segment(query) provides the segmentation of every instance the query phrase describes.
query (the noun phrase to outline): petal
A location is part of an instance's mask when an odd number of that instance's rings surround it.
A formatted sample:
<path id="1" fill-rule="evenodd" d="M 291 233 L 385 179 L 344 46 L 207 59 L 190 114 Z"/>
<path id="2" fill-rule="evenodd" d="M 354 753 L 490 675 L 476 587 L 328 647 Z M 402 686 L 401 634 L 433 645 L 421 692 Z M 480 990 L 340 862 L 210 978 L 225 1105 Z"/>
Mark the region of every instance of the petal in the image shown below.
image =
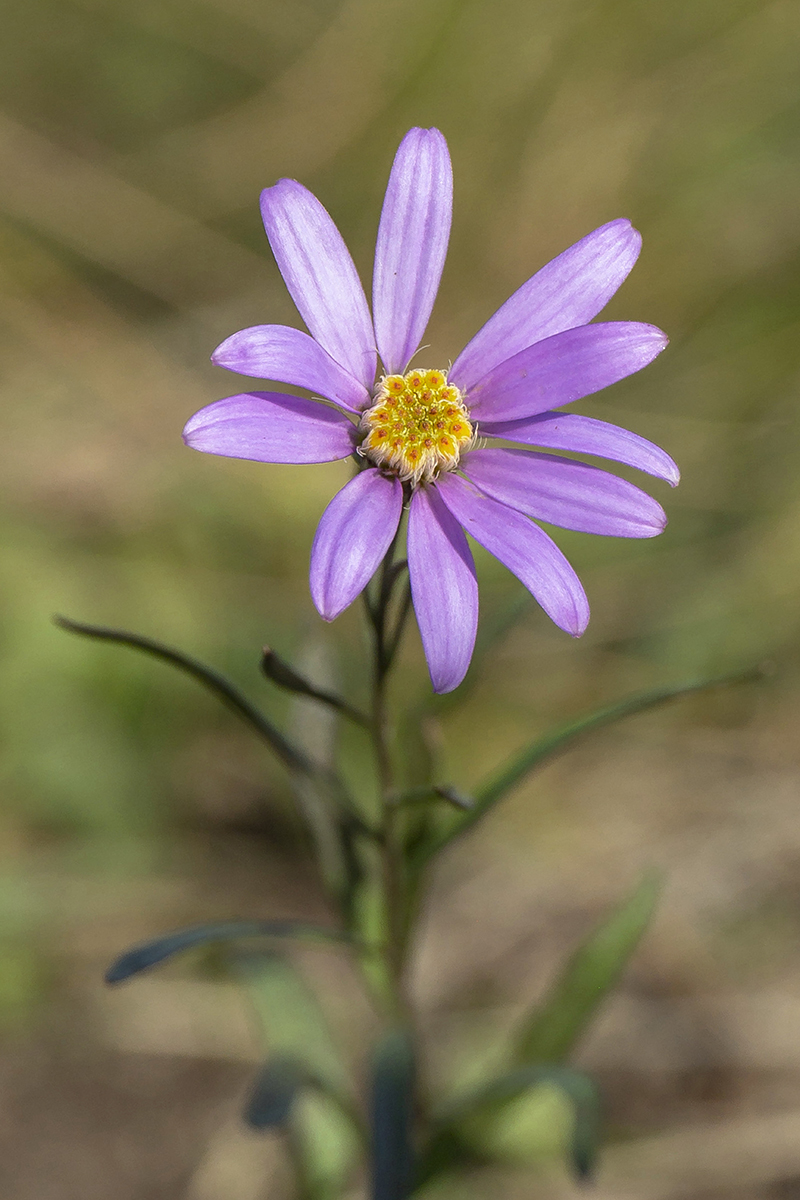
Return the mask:
<path id="1" fill-rule="evenodd" d="M 314 603 L 323 618 L 331 621 L 350 605 L 367 584 L 380 564 L 396 533 L 402 510 L 403 490 L 399 480 L 386 478 L 373 469 L 364 469 L 336 495 L 325 510 L 318 526 L 311 551 L 310 588 Z"/>
<path id="2" fill-rule="evenodd" d="M 666 516 L 658 503 L 634 485 L 601 469 L 574 460 L 519 450 L 497 448 L 476 451 L 464 456 L 462 463 L 465 474 L 491 497 L 535 518 L 570 529 L 603 535 L 625 537 L 652 537 L 662 532 L 666 524 Z"/>
<path id="3" fill-rule="evenodd" d="M 203 452 L 270 463 L 314 463 L 332 461 L 350 456 L 355 448 L 355 426 L 342 414 L 317 402 L 281 393 L 252 392 L 231 396 L 208 405 L 193 416 L 184 428 L 183 437 L 188 446 Z"/>
<path id="4" fill-rule="evenodd" d="M 655 444 L 628 430 L 600 420 L 571 413 L 547 412 L 532 418 L 481 425 L 483 435 L 534 445 L 594 455 L 624 463 L 664 480 L 675 487 L 680 479 L 679 469 L 670 456 Z"/>
<path id="5" fill-rule="evenodd" d="M 352 411 L 360 412 L 369 404 L 369 390 L 337 363 L 310 335 L 294 328 L 278 325 L 263 325 L 246 328 L 234 334 L 217 347 L 211 357 L 215 364 L 241 374 L 306 388 Z"/>
<path id="6" fill-rule="evenodd" d="M 353 261 L 338 230 L 324 207 L 309 191 L 296 181 L 285 179 L 260 194 L 262 219 L 277 263 L 289 291 L 311 334 L 334 359 L 368 388 L 373 384 L 376 365 L 375 340 L 366 299 Z"/>
<path id="7" fill-rule="evenodd" d="M 494 366 L 536 342 L 568 329 L 588 323 L 599 313 L 624 281 L 637 259 L 641 246 L 641 236 L 626 219 L 617 219 L 599 228 L 582 239 L 549 263 L 517 290 L 472 339 L 456 361 L 450 373 L 452 381 L 462 388 L 468 388 Z"/>
<path id="8" fill-rule="evenodd" d="M 452 691 L 462 681 L 470 663 L 476 637 L 478 613 L 478 590 L 473 559 L 465 535 L 434 488 L 418 489 L 412 497 L 409 515 L 408 538 L 408 561 L 413 602 L 434 691 L 441 693 Z"/>
<path id="9" fill-rule="evenodd" d="M 565 331 L 529 347 L 494 368 L 470 389 L 468 402 L 471 414 L 490 422 L 526 418 L 595 393 L 648 365 L 668 345 L 666 335 L 654 326 L 633 322 L 614 322 L 586 325 Z"/>
<path id="10" fill-rule="evenodd" d="M 422 339 L 437 293 L 448 245 L 452 211 L 452 169 L 445 137 L 436 129 L 413 128 L 403 139 L 395 157 L 384 201 L 377 239 L 373 283 L 373 306 L 377 346 L 387 373 L 403 372 Z"/>
<path id="11" fill-rule="evenodd" d="M 579 578 L 565 557 L 550 537 L 526 516 L 485 496 L 463 479 L 451 474 L 439 480 L 439 491 L 449 510 L 471 535 L 520 579 L 555 623 L 573 636 L 581 636 L 589 621 L 589 605 Z"/>

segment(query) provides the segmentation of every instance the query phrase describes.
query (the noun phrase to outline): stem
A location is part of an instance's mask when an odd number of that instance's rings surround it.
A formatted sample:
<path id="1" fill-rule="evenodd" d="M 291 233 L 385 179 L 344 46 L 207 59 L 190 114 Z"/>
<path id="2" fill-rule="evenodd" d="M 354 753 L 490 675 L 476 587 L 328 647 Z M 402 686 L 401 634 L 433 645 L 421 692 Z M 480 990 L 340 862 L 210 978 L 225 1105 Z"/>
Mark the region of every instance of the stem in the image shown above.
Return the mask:
<path id="1" fill-rule="evenodd" d="M 394 621 L 390 621 L 390 609 L 395 585 L 402 576 L 407 564 L 394 560 L 398 539 L 396 535 L 382 563 L 375 596 L 365 596 L 367 614 L 373 633 L 373 665 L 371 723 L 381 810 L 380 830 L 382 897 L 385 925 L 382 949 L 386 987 L 393 1019 L 403 1021 L 407 1006 L 404 997 L 404 972 L 407 941 L 407 886 L 404 857 L 399 825 L 400 815 L 390 746 L 391 736 L 387 705 L 387 679 L 397 653 L 410 609 L 410 589 L 407 585 Z"/>

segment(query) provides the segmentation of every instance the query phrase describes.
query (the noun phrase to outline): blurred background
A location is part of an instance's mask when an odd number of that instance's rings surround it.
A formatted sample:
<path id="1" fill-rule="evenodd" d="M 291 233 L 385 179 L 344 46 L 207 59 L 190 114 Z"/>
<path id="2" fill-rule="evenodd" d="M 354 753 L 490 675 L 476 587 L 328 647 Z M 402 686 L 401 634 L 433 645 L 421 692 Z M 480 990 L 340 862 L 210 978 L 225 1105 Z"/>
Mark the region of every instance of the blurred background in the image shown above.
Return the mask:
<path id="1" fill-rule="evenodd" d="M 429 335 L 431 366 L 448 361 L 512 290 L 554 255 L 606 220 L 627 215 L 644 234 L 643 256 L 604 317 L 650 321 L 667 330 L 672 346 L 653 366 L 574 409 L 619 423 L 664 445 L 684 471 L 680 489 L 645 481 L 670 512 L 668 531 L 655 541 L 623 542 L 555 531 L 586 585 L 594 617 L 579 643 L 556 630 L 496 561 L 478 554 L 485 627 L 517 604 L 519 618 L 482 663 L 460 705 L 441 703 L 433 722 L 445 777 L 465 789 L 541 730 L 633 691 L 772 661 L 769 680 L 692 698 L 595 735 L 528 783 L 441 864 L 422 934 L 416 985 L 438 1085 L 467 1077 L 598 915 L 655 864 L 668 880 L 658 918 L 578 1060 L 595 1072 L 605 1094 L 610 1141 L 597 1196 L 627 1200 L 800 1198 L 800 587 L 800 9 L 787 0 L 248 0 L 6 0 L 0 49 L 0 462 L 0 737 L 0 1181 L 7 1200 L 255 1200 L 286 1194 L 286 1170 L 272 1140 L 244 1132 L 237 1115 L 260 1051 L 241 999 L 208 963 L 191 959 L 109 994 L 101 972 L 119 949 L 151 934 L 213 917 L 327 915 L 297 829 L 286 778 L 234 718 L 188 680 L 128 651 L 75 639 L 50 624 L 54 612 L 160 637 L 230 673 L 253 698 L 307 740 L 321 734 L 309 712 L 275 693 L 257 671 L 262 643 L 362 699 L 360 612 L 323 628 L 308 597 L 307 559 L 316 521 L 348 466 L 270 467 L 197 455 L 183 448 L 179 431 L 192 412 L 240 385 L 208 361 L 214 346 L 243 325 L 298 321 L 259 224 L 258 191 L 285 175 L 303 180 L 334 215 L 367 282 L 386 176 L 401 135 L 413 124 L 440 126 L 449 140 L 457 183 L 451 250 Z M 508 1169 L 465 1180 L 460 1195 L 572 1196 L 562 1168 L 537 1166 L 523 1131 L 508 1129 L 502 1149 Z M 301 961 L 324 990 L 330 1019 L 357 1055 L 369 1024 L 335 955 L 316 950 Z M 397 674 L 398 703 L 427 696 L 427 678 L 414 629 Z M 364 746 L 348 737 L 341 746 L 363 776 Z"/>

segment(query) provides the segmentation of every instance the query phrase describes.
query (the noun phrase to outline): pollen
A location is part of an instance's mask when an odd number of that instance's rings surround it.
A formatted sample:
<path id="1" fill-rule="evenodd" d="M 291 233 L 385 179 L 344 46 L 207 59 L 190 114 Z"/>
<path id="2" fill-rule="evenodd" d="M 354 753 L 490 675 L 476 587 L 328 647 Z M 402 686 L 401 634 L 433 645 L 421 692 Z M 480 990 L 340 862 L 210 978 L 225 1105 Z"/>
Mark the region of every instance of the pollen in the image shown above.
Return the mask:
<path id="1" fill-rule="evenodd" d="M 446 372 L 418 369 L 403 375 L 382 376 L 376 390 L 373 405 L 363 415 L 360 428 L 365 435 L 360 450 L 371 462 L 397 475 L 401 481 L 416 484 L 429 482 L 443 471 L 451 471 L 457 466 L 461 453 L 474 443 L 474 432 L 460 390 L 447 382 Z"/>

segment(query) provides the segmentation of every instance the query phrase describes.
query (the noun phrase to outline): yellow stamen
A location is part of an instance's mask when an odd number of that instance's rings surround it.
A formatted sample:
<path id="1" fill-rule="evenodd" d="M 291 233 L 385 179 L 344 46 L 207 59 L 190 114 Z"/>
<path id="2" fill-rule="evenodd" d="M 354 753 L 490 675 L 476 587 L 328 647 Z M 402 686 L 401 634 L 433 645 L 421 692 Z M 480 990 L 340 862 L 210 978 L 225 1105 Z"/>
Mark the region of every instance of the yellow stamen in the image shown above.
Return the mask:
<path id="1" fill-rule="evenodd" d="M 417 369 L 405 375 L 390 375 L 382 378 L 377 387 L 373 406 L 363 414 L 361 428 L 365 435 L 361 450 L 373 463 L 397 474 L 400 479 L 417 484 L 431 481 L 442 471 L 448 471 L 457 466 L 461 453 L 474 443 L 473 429 L 460 390 L 448 382 L 444 371 Z"/>

